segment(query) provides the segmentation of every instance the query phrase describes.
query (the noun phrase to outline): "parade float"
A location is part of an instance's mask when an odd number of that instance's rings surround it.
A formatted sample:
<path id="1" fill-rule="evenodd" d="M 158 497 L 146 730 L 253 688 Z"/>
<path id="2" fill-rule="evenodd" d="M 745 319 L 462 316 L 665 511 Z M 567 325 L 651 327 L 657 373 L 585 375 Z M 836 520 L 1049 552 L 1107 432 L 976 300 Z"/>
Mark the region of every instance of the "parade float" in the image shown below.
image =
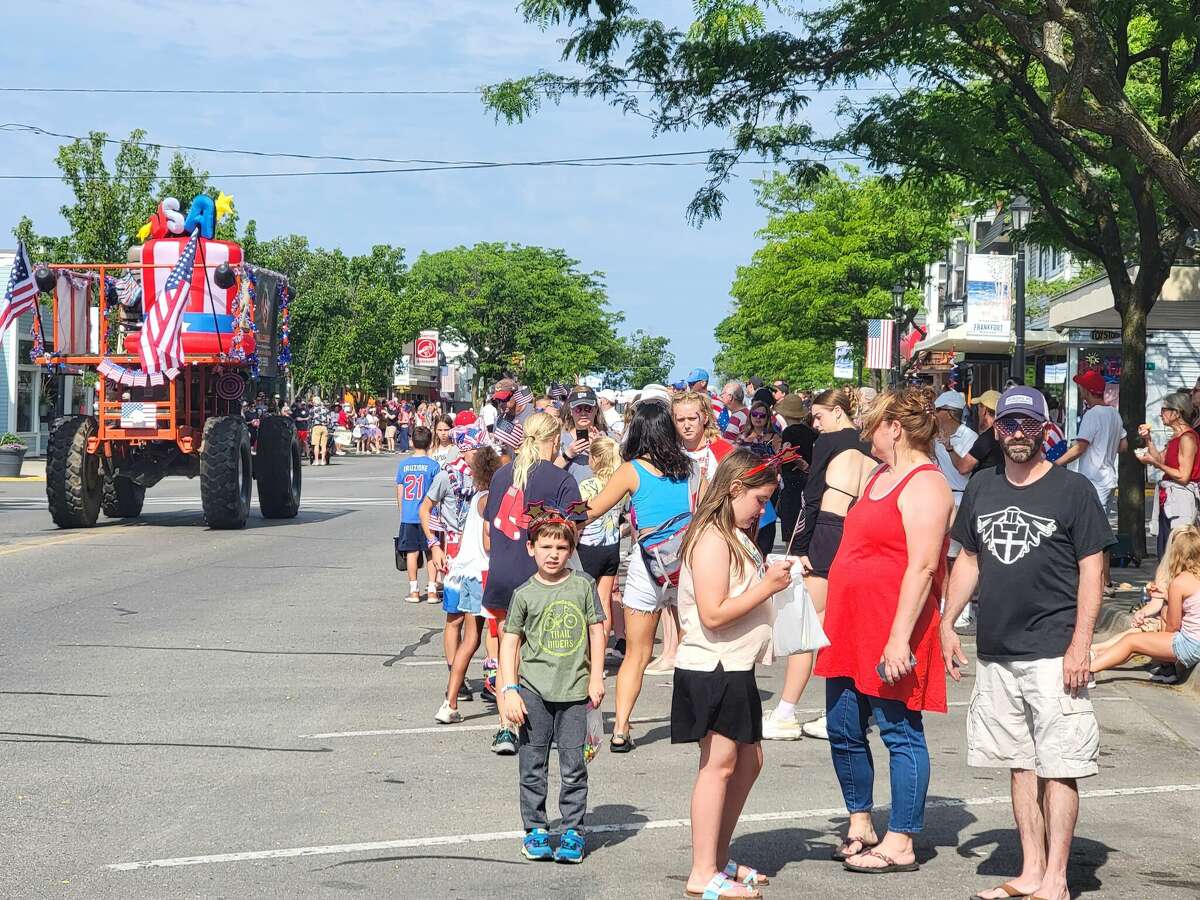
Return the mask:
<path id="1" fill-rule="evenodd" d="M 301 452 L 293 420 L 275 414 L 259 419 L 253 447 L 251 429 L 242 414 L 243 399 L 259 388 L 259 379 L 278 375 L 290 361 L 288 322 L 289 285 L 284 277 L 246 262 L 239 244 L 214 238 L 216 221 L 231 210 L 231 197 L 200 194 L 184 212 L 176 198 L 164 198 L 141 231 L 125 262 L 32 266 L 37 290 L 53 296 L 48 323 L 41 304 L 35 307 L 33 360 L 52 374 L 94 375 L 95 415 L 64 415 L 53 424 L 46 459 L 46 487 L 50 515 L 63 528 L 92 527 L 101 513 L 117 519 L 140 515 L 146 490 L 168 475 L 199 477 L 203 512 L 210 528 L 242 528 L 247 522 L 255 483 L 262 517 L 272 519 L 296 517 L 301 496 Z"/>

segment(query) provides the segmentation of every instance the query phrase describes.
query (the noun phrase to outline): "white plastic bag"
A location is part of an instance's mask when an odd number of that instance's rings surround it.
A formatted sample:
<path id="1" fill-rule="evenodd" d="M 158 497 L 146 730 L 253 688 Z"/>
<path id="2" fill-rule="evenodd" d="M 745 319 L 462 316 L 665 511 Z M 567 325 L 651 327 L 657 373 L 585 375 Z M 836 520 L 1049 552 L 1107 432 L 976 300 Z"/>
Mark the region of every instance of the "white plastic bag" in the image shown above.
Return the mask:
<path id="1" fill-rule="evenodd" d="M 604 724 L 601 710 L 589 701 L 587 705 L 586 726 L 586 733 L 584 745 L 584 751 L 585 763 L 590 763 L 597 755 L 604 739 Z"/>
<path id="2" fill-rule="evenodd" d="M 775 620 L 773 628 L 773 651 L 776 656 L 786 656 L 818 650 L 830 644 L 811 599 L 804 585 L 798 563 L 793 568 L 792 585 L 776 593 L 772 599 L 775 612 Z"/>

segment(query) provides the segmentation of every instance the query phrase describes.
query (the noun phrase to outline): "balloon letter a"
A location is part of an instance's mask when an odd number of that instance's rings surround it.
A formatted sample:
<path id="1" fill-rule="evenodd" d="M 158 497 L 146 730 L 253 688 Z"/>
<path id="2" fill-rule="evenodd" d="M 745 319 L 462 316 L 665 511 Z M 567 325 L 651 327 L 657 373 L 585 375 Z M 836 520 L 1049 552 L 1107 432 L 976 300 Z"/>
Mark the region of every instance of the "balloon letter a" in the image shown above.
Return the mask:
<path id="1" fill-rule="evenodd" d="M 213 200 L 205 194 L 200 194 L 194 198 L 189 209 L 184 225 L 185 232 L 190 234 L 199 226 L 201 236 L 206 239 L 213 239 L 215 231 L 215 206 Z"/>

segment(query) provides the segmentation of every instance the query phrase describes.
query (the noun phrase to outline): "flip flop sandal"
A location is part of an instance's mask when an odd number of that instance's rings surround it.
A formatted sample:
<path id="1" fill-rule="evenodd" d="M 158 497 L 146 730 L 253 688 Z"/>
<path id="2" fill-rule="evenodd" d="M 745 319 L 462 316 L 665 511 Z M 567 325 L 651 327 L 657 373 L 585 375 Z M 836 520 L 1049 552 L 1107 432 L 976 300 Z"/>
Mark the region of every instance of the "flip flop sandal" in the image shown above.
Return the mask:
<path id="1" fill-rule="evenodd" d="M 991 900 L 991 898 L 984 898 L 981 893 L 999 890 L 1003 891 L 1006 898 L 1026 898 L 1028 895 L 1014 888 L 1011 883 L 1005 883 L 996 887 L 985 889 L 972 895 L 968 900 Z"/>
<path id="2" fill-rule="evenodd" d="M 869 843 L 860 838 L 854 837 L 848 837 L 843 839 L 837 848 L 831 852 L 831 859 L 835 861 L 845 862 L 850 857 L 867 851 L 877 846 L 879 842 L 873 843 Z M 861 848 L 854 852 L 850 852 L 850 847 L 857 845 Z"/>
<path id="3" fill-rule="evenodd" d="M 747 872 L 746 876 L 740 880 L 741 883 L 753 887 L 762 886 L 770 884 L 770 879 L 753 868 L 748 866 L 744 866 Z M 740 865 L 730 859 L 725 868 L 723 874 L 731 880 L 737 880 L 737 873 Z"/>
<path id="4" fill-rule="evenodd" d="M 859 855 L 874 857 L 884 862 L 885 866 L 877 867 L 857 866 L 847 861 L 842 864 L 846 870 L 858 873 L 876 875 L 918 871 L 920 867 L 918 863 L 899 864 L 889 857 L 873 849 Z"/>
<path id="5" fill-rule="evenodd" d="M 717 873 L 712 878 L 702 893 L 685 889 L 685 896 L 702 900 L 722 900 L 722 898 L 738 898 L 738 900 L 759 900 L 762 896 L 761 892 L 752 889 L 749 893 L 730 893 L 741 886 L 730 880 L 723 874 Z"/>
<path id="6" fill-rule="evenodd" d="M 610 739 L 610 752 L 615 753 L 627 753 L 635 749 L 636 745 L 629 733 L 617 733 L 615 731 Z M 617 738 L 621 738 L 621 742 L 617 743 Z"/>

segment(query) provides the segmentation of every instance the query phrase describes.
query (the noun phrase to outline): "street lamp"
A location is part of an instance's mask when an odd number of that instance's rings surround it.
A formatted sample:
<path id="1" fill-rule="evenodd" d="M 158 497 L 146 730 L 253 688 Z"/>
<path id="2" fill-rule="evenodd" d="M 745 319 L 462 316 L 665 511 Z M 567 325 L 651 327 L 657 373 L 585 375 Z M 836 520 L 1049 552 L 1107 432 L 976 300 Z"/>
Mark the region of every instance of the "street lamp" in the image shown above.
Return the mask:
<path id="1" fill-rule="evenodd" d="M 904 298 L 907 287 L 905 283 L 898 281 L 892 287 L 893 306 L 892 310 L 893 326 L 892 346 L 893 360 L 893 370 L 892 385 L 895 389 L 901 386 L 901 356 L 900 352 L 901 332 L 906 320 L 904 305 Z"/>
<path id="2" fill-rule="evenodd" d="M 1024 384 L 1026 363 L 1025 344 L 1026 320 L 1025 290 L 1026 248 L 1023 233 L 1017 245 L 1015 280 L 1015 345 L 1010 375 L 1017 384 Z M 1010 205 L 1012 231 L 1023 232 L 1028 225 L 1032 214 L 1032 207 L 1027 198 L 1019 195 Z"/>

